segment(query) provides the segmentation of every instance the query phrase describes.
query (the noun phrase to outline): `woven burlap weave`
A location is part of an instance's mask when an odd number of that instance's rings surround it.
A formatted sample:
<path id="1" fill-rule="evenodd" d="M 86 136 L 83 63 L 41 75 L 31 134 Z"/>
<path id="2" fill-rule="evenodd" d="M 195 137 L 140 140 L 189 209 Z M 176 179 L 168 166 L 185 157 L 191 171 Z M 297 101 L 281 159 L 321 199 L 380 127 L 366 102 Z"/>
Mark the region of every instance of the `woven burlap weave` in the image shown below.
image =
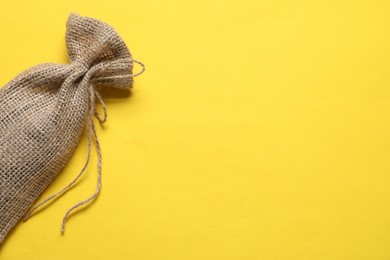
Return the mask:
<path id="1" fill-rule="evenodd" d="M 0 88 L 0 245 L 11 229 L 28 213 L 35 201 L 66 165 L 80 140 L 82 133 L 86 129 L 89 142 L 88 164 L 92 141 L 97 148 L 98 159 L 98 185 L 95 193 L 89 198 L 70 209 L 66 215 L 64 222 L 72 210 L 93 200 L 99 193 L 101 185 L 101 153 L 93 118 L 97 117 L 100 122 L 104 122 L 106 115 L 103 119 L 96 113 L 95 102 L 99 102 L 105 106 L 97 90 L 104 87 L 113 87 L 123 89 L 131 88 L 133 81 L 132 69 L 133 61 L 131 54 L 123 41 L 113 28 L 103 22 L 71 13 L 67 23 L 66 41 L 70 64 L 55 64 L 49 63 L 36 66 L 22 73 L 2 88 Z M 63 192 L 76 182 L 75 180 L 59 193 Z"/>

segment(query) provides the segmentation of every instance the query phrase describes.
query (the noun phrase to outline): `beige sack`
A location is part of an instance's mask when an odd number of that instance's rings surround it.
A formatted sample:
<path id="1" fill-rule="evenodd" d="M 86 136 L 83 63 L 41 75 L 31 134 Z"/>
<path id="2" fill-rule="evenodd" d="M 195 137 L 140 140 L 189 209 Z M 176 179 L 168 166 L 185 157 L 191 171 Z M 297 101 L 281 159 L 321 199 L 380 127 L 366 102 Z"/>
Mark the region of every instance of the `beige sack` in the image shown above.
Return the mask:
<path id="1" fill-rule="evenodd" d="M 66 42 L 70 60 L 70 64 L 55 64 L 49 63 L 36 66 L 20 74 L 16 78 L 0 89 L 0 245 L 9 232 L 29 211 L 34 203 L 40 195 L 61 171 L 68 162 L 80 140 L 82 133 L 86 129 L 89 142 L 89 154 L 91 149 L 91 142 L 95 143 L 98 154 L 98 185 L 95 193 L 89 198 L 71 208 L 65 216 L 63 224 L 71 211 L 95 199 L 99 193 L 101 185 L 101 154 L 93 119 L 95 115 L 101 122 L 106 121 L 95 112 L 95 101 L 103 103 L 98 91 L 102 87 L 113 87 L 121 89 L 130 89 L 133 82 L 132 70 L 134 61 L 126 45 L 114 29 L 108 25 L 95 19 L 83 17 L 71 13 L 67 23 Z M 76 182 L 77 179 L 54 196 L 60 195 Z"/>

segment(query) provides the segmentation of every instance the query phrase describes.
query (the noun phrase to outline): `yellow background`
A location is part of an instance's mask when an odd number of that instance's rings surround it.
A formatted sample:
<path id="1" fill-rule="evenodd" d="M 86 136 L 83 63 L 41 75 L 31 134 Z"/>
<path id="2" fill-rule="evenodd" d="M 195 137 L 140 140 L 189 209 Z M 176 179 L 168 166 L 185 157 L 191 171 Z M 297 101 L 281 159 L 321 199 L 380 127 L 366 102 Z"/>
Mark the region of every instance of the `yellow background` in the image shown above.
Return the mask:
<path id="1" fill-rule="evenodd" d="M 390 2 L 386 0 L 296 0 L 187 1 L 115 0 L 105 1 L 1 0 L 0 5 L 0 85 L 4 85 L 18 73 L 34 65 L 45 62 L 67 63 L 64 38 L 66 18 L 70 12 L 98 18 L 112 25 L 120 33 L 135 57 L 146 64 L 147 72 L 137 78 L 130 98 L 106 99 L 109 117 L 104 129 L 98 128 L 103 151 L 103 191 L 96 204 L 69 219 L 65 236 L 60 236 L 60 224 L 65 210 L 94 191 L 96 180 L 96 156 L 80 184 L 55 203 L 16 228 L 0 250 L 0 259 L 132 259 L 141 260 L 234 259 L 241 260 L 286 259 L 378 260 L 390 259 Z M 86 142 L 84 138 L 70 164 L 41 199 L 50 195 L 70 181 L 80 170 L 86 155 Z"/>

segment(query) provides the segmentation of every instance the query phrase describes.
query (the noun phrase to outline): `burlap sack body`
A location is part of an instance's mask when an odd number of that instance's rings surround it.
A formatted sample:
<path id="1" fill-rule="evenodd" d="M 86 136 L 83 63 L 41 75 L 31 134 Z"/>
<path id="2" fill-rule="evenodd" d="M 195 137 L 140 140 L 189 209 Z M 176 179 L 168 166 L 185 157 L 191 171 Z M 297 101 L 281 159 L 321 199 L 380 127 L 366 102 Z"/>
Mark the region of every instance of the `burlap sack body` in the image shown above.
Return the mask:
<path id="1" fill-rule="evenodd" d="M 67 24 L 66 43 L 71 64 L 45 64 L 34 67 L 20 74 L 16 78 L 0 89 L 0 245 L 9 232 L 28 211 L 39 196 L 61 171 L 68 162 L 78 143 L 87 122 L 95 110 L 96 89 L 105 86 L 127 89 L 131 88 L 133 80 L 131 76 L 132 70 L 132 57 L 126 45 L 113 28 L 106 24 L 97 20 L 72 14 L 69 18 Z"/>

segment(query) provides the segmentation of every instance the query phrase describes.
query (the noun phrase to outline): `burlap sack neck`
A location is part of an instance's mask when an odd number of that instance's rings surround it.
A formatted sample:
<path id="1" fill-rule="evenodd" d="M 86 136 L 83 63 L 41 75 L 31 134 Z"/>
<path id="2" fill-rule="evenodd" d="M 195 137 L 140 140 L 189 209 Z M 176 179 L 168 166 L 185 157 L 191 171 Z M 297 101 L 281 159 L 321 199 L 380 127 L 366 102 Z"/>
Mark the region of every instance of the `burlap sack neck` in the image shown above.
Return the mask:
<path id="1" fill-rule="evenodd" d="M 47 187 L 67 164 L 80 140 L 82 133 L 86 129 L 89 145 L 87 161 L 82 170 L 75 180 L 62 190 L 44 201 L 44 203 L 65 192 L 75 183 L 88 165 L 92 145 L 95 144 L 98 158 L 98 181 L 96 192 L 85 200 L 77 204 L 67 212 L 63 222 L 63 227 L 68 216 L 75 209 L 94 200 L 98 196 L 101 186 L 101 153 L 93 118 L 96 117 L 102 124 L 106 119 L 106 111 L 98 89 L 102 88 L 111 87 L 128 90 L 132 87 L 134 75 L 132 73 L 134 60 L 124 42 L 113 28 L 98 20 L 71 14 L 67 22 L 66 43 L 69 56 L 70 64 L 57 64 L 49 63 L 36 66 L 20 74 L 10 82 L 0 89 L 0 246 L 8 234 L 23 216 L 29 216 L 32 205 Z M 97 115 L 94 102 L 102 103 L 105 115 L 104 117 Z M 39 204 L 34 210 L 44 204 Z"/>

